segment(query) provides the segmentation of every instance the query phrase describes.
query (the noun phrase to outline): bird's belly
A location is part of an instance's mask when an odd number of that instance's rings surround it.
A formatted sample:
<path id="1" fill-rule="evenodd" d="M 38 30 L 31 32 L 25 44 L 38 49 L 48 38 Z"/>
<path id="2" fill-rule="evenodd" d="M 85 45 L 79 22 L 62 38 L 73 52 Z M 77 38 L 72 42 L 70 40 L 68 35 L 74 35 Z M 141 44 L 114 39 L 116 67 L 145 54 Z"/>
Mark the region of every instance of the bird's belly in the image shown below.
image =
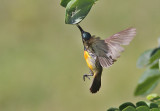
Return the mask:
<path id="1" fill-rule="evenodd" d="M 87 51 L 84 51 L 84 57 L 89 68 L 92 70 L 96 69 L 95 62 L 94 58 L 91 57 Z"/>

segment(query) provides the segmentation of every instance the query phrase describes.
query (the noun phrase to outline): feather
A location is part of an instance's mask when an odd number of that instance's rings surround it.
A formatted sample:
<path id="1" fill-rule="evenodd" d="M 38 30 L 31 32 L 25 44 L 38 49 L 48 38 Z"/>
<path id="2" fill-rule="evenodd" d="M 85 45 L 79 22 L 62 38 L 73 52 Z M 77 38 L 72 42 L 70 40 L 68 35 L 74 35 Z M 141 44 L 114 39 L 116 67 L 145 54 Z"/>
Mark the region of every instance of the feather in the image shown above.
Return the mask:
<path id="1" fill-rule="evenodd" d="M 100 38 L 99 37 L 95 38 L 94 39 L 94 43 L 93 41 L 92 46 L 93 50 L 98 58 L 100 63 L 102 67 L 106 67 L 106 68 L 110 66 L 115 62 L 118 57 L 120 57 L 120 53 L 124 51 L 124 48 L 120 45 L 128 45 L 132 40 L 136 34 L 136 29 L 134 28 L 129 28 L 127 29 L 115 34 L 108 38 L 104 40 L 100 40 Z"/>

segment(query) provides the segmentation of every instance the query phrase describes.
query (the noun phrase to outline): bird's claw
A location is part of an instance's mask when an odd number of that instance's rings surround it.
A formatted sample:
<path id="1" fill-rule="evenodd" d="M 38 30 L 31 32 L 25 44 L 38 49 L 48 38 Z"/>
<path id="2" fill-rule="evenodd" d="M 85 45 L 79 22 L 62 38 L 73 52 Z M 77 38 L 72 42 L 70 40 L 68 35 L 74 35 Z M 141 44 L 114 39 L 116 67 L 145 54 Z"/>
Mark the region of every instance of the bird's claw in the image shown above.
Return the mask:
<path id="1" fill-rule="evenodd" d="M 91 75 L 85 74 L 83 75 L 83 79 L 85 82 L 85 77 L 86 77 L 90 80 L 89 76 Z"/>

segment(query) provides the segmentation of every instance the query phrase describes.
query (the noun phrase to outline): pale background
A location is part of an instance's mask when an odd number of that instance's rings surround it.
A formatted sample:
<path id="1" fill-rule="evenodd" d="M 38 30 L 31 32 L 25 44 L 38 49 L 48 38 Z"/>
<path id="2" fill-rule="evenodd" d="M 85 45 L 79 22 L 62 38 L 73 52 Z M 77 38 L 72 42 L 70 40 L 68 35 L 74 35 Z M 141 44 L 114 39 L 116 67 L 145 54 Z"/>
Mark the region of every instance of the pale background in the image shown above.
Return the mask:
<path id="1" fill-rule="evenodd" d="M 145 99 L 142 97 L 134 97 L 133 93 L 139 78 L 144 69 L 140 69 L 136 68 L 136 62 L 140 54 L 146 50 L 157 46 L 157 39 L 160 35 L 160 0 L 100 0 L 94 5 L 89 14 L 82 22 L 81 25 L 84 29 L 92 34 L 99 36 L 103 39 L 113 34 L 131 26 L 137 28 L 137 35 L 130 45 L 125 47 L 125 51 L 115 64 L 110 69 L 104 69 L 102 77 L 102 86 L 100 90 L 97 94 L 92 94 L 89 92 L 89 88 L 92 81 L 88 79 L 85 83 L 82 79 L 82 75 L 89 72 L 83 56 L 83 48 L 80 33 L 76 26 L 71 25 L 67 25 L 64 23 L 65 13 L 65 9 L 59 5 L 60 1 L 56 0 L 0 0 L 0 111 L 104 111 L 110 107 L 118 107 L 121 103 L 129 101 L 134 102 L 134 103 L 140 99 Z"/>

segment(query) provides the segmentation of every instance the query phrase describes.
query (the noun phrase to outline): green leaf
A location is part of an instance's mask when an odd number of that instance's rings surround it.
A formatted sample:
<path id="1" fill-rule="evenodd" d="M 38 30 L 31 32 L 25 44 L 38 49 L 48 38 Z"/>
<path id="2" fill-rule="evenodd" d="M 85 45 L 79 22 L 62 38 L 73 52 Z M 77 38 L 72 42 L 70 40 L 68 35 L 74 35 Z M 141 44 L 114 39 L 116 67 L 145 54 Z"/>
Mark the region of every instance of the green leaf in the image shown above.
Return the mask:
<path id="1" fill-rule="evenodd" d="M 148 99 L 146 100 L 152 101 L 160 99 L 160 98 L 157 94 L 153 93 L 154 94 L 149 94 L 146 98 Z"/>
<path id="2" fill-rule="evenodd" d="M 159 65 L 158 61 L 156 61 L 150 65 L 149 66 L 150 69 L 158 69 L 159 67 Z"/>
<path id="3" fill-rule="evenodd" d="M 139 81 L 138 86 L 137 85 L 134 95 L 135 93 L 135 96 L 148 94 L 149 93 L 156 87 L 159 81 L 160 75 L 160 71 L 157 69 L 148 69 L 147 72 L 146 70 L 142 76 Z"/>
<path id="4" fill-rule="evenodd" d="M 160 47 L 156 47 L 158 48 L 154 48 L 151 54 L 152 57 L 159 49 L 160 51 Z"/>
<path id="5" fill-rule="evenodd" d="M 149 62 L 150 60 L 149 64 L 151 64 L 155 62 L 158 63 L 158 61 L 160 57 L 160 50 L 157 50 L 153 56 L 152 55 L 150 59 Z"/>
<path id="6" fill-rule="evenodd" d="M 160 58 L 159 60 L 159 71 L 160 69 Z"/>
<path id="7" fill-rule="evenodd" d="M 110 108 L 106 111 L 121 111 L 117 108 Z"/>
<path id="8" fill-rule="evenodd" d="M 147 106 L 147 107 L 149 106 L 145 103 L 147 102 L 141 101 L 140 101 L 136 103 L 136 107 L 143 106 Z"/>
<path id="9" fill-rule="evenodd" d="M 127 103 L 124 103 L 118 107 L 120 108 L 118 109 L 122 110 L 129 106 L 135 107 L 135 105 L 134 104 L 130 102 L 125 102 Z"/>
<path id="10" fill-rule="evenodd" d="M 61 0 L 61 1 L 60 5 L 64 7 L 68 6 L 66 5 L 72 0 Z"/>
<path id="11" fill-rule="evenodd" d="M 67 4 L 66 8 L 66 12 L 65 21 L 66 24 L 76 24 L 80 22 L 86 17 L 94 3 L 95 3 L 96 0 L 72 0 Z"/>
<path id="12" fill-rule="evenodd" d="M 160 109 L 158 108 L 153 108 L 149 111 L 160 111 Z"/>
<path id="13" fill-rule="evenodd" d="M 133 106 L 129 106 L 124 109 L 121 111 L 136 111 L 136 110 Z M 143 111 L 144 111 L 144 110 L 143 109 Z"/>
<path id="14" fill-rule="evenodd" d="M 160 109 L 160 100 L 158 100 L 153 103 L 156 103 L 159 107 Z"/>
<path id="15" fill-rule="evenodd" d="M 160 47 L 156 48 L 152 51 L 150 59 L 148 65 L 151 69 L 154 69 L 159 67 L 158 62 L 159 64 L 160 52 Z"/>
<path id="16" fill-rule="evenodd" d="M 149 111 L 149 107 L 145 106 L 139 106 L 141 107 L 137 107 L 136 110 L 137 111 Z"/>
<path id="17" fill-rule="evenodd" d="M 154 108 L 158 108 L 158 105 L 155 103 L 150 103 L 150 107 L 151 109 Z"/>
<path id="18" fill-rule="evenodd" d="M 141 55 L 138 60 L 137 62 L 137 66 L 138 68 L 142 68 L 147 66 L 149 62 L 151 54 L 153 50 L 154 49 L 151 49 L 146 51 L 142 54 Z"/>

